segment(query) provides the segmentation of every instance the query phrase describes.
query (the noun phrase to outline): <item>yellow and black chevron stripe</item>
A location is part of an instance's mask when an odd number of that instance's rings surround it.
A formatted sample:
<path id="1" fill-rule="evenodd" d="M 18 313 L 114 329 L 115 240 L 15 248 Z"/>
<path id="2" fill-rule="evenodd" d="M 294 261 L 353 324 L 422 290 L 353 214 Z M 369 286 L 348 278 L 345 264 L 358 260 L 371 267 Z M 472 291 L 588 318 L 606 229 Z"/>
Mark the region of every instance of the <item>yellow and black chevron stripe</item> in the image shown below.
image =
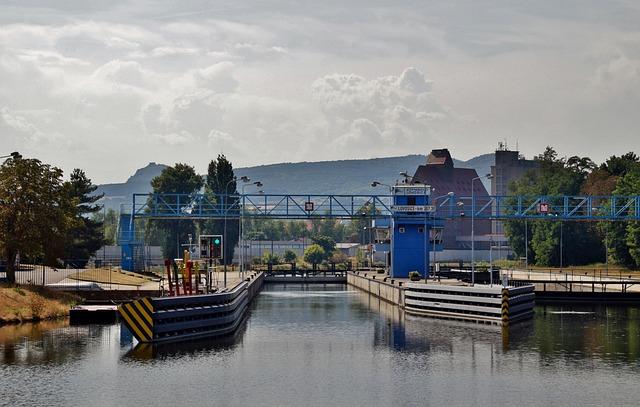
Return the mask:
<path id="1" fill-rule="evenodd" d="M 501 315 L 501 317 L 503 325 L 503 326 L 507 326 L 509 323 L 509 293 L 508 289 L 504 288 L 502 290 Z"/>
<path id="2" fill-rule="evenodd" d="M 153 341 L 153 320 L 152 315 L 154 311 L 152 303 L 149 298 L 142 298 L 118 307 L 118 311 L 126 325 L 140 342 L 149 342 Z"/>

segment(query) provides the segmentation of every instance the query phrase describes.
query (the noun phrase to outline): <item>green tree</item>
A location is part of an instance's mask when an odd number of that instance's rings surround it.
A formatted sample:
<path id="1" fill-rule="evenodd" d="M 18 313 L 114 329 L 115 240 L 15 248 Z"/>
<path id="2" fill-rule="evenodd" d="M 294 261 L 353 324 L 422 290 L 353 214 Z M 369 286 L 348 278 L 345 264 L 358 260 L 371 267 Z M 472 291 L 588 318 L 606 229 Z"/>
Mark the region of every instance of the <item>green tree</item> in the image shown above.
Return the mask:
<path id="1" fill-rule="evenodd" d="M 289 221 L 285 223 L 285 228 L 286 232 L 287 240 L 296 240 L 301 238 L 310 237 L 311 235 L 307 227 L 307 223 L 304 221 Z"/>
<path id="2" fill-rule="evenodd" d="M 623 247 L 621 250 L 618 246 L 619 251 L 615 255 L 623 257 L 623 259 L 628 261 L 627 266 L 636 267 L 640 267 L 640 222 L 635 221 L 626 223 L 624 227 L 624 241 L 628 254 L 627 258 Z M 615 195 L 630 196 L 640 195 L 640 169 L 633 168 L 618 180 L 617 186 L 614 192 Z M 619 224 L 618 231 L 621 231 Z"/>
<path id="3" fill-rule="evenodd" d="M 68 229 L 75 226 L 75 219 L 70 215 L 74 203 L 65 196 L 61 170 L 35 159 L 8 159 L 0 167 L 0 250 L 6 262 L 6 273 L 8 282 L 15 283 L 15 265 L 18 255 L 23 259 L 52 259 L 64 253 L 64 238 Z"/>
<path id="4" fill-rule="evenodd" d="M 596 180 L 587 179 L 585 193 L 593 195 L 635 195 L 639 193 L 638 189 L 634 187 L 633 182 L 628 174 L 640 171 L 640 160 L 635 153 L 631 152 L 620 156 L 612 156 L 596 170 L 591 175 L 598 173 L 598 177 L 602 179 L 599 184 Z M 628 239 L 628 226 L 635 227 L 624 222 L 603 222 L 599 227 L 599 234 L 606 243 L 610 263 L 632 267 L 636 267 L 637 263 L 630 252 L 629 240 L 633 245 L 633 239 Z"/>
<path id="5" fill-rule="evenodd" d="M 94 194 L 97 188 L 81 169 L 74 169 L 70 176 L 70 180 L 64 183 L 63 190 L 67 199 L 71 199 L 75 203 L 73 215 L 75 219 L 74 226 L 67 231 L 65 250 L 64 256 L 66 261 L 78 268 L 84 268 L 89 259 L 104 243 L 104 234 L 102 222 L 91 217 L 102 209 L 101 205 L 96 204 L 103 196 L 103 194 L 97 195 Z"/>
<path id="6" fill-rule="evenodd" d="M 581 222 L 566 222 L 561 226 L 558 221 L 537 221 L 528 223 L 529 259 L 531 263 L 546 266 L 556 266 L 562 264 L 585 264 L 602 260 L 604 248 L 602 241 L 598 235 L 596 226 Z M 578 195 L 587 179 L 595 167 L 594 163 L 587 157 L 558 158 L 557 152 L 551 147 L 547 147 L 543 153 L 535 157 L 540 164 L 538 169 L 528 172 L 524 177 L 509 186 L 514 195 L 529 196 L 540 196 Z M 510 220 L 504 222 L 505 230 L 511 246 L 516 254 L 521 257 L 525 256 L 524 220 Z M 562 260 L 560 256 L 560 246 L 561 232 L 563 245 Z M 555 202 L 551 201 L 552 205 L 561 206 L 562 202 Z"/>
<path id="7" fill-rule="evenodd" d="M 222 197 L 222 202 L 217 202 L 223 204 L 231 210 L 231 216 L 226 219 L 226 232 L 224 248 L 224 257 L 223 262 L 230 264 L 233 259 L 235 247 L 239 240 L 239 225 L 238 221 L 239 217 L 237 184 L 232 164 L 223 154 L 219 154 L 216 160 L 211 160 L 208 166 L 208 171 L 206 179 L 205 192 L 209 200 L 213 202 Z M 204 233 L 209 234 L 225 234 L 224 220 L 215 220 L 205 222 L 201 225 Z"/>
<path id="8" fill-rule="evenodd" d="M 276 254 L 272 254 L 271 252 L 267 251 L 263 253 L 263 255 L 262 259 L 264 264 L 270 264 L 268 263 L 275 264 L 279 264 L 280 262 L 280 257 Z"/>
<path id="9" fill-rule="evenodd" d="M 304 255 L 304 260 L 308 263 L 314 264 L 315 265 L 321 263 L 326 257 L 326 253 L 322 247 L 318 244 L 313 244 L 306 248 Z"/>
<path id="10" fill-rule="evenodd" d="M 373 206 L 369 203 L 367 203 L 360 207 L 357 212 L 360 216 L 351 220 L 351 222 L 346 226 L 344 236 L 346 240 L 356 243 L 371 243 L 369 233 L 364 231 L 372 226 L 372 220 L 370 216 L 374 211 Z M 379 214 L 380 210 L 376 208 L 375 213 Z"/>
<path id="11" fill-rule="evenodd" d="M 160 175 L 152 179 L 151 184 L 154 193 L 163 194 L 182 194 L 178 203 L 178 197 L 169 195 L 164 197 L 164 201 L 169 204 L 174 206 L 178 211 L 185 211 L 189 210 L 195 194 L 199 192 L 203 185 L 204 181 L 202 177 L 196 173 L 193 167 L 186 164 L 177 163 L 175 166 L 165 168 Z M 164 238 L 162 244 L 163 255 L 168 258 L 175 258 L 179 256 L 179 245 L 187 241 L 187 234 L 195 232 L 195 223 L 191 220 L 155 220 L 153 222 L 155 227 L 163 231 Z M 154 204 L 150 202 L 149 205 Z"/>
<path id="12" fill-rule="evenodd" d="M 314 243 L 322 247 L 325 254 L 325 259 L 329 258 L 336 249 L 336 242 L 331 237 L 327 236 L 318 235 L 313 237 L 312 240 Z"/>
<path id="13" fill-rule="evenodd" d="M 283 256 L 283 258 L 284 262 L 289 263 L 295 262 L 297 258 L 297 257 L 296 253 L 291 250 L 286 250 Z"/>
<path id="14" fill-rule="evenodd" d="M 103 226 L 104 242 L 105 245 L 112 245 L 116 244 L 117 240 L 117 231 L 119 219 L 118 218 L 118 213 L 114 209 L 110 208 L 105 211 L 101 211 L 94 213 L 91 217 L 94 222 L 102 223 Z M 148 238 L 145 242 L 149 243 Z"/>

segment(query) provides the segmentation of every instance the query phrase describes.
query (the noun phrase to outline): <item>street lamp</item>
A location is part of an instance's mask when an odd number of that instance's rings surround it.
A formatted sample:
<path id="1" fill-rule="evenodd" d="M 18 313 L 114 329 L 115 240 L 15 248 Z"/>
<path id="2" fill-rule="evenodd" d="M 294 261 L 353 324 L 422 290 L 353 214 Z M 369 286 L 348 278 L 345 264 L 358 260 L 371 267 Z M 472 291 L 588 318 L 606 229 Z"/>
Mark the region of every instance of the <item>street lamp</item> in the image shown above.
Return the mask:
<path id="1" fill-rule="evenodd" d="M 432 213 L 432 229 L 435 223 L 435 215 L 437 208 L 437 200 L 444 198 L 449 198 L 454 196 L 455 194 L 452 192 L 448 192 L 447 194 L 436 197 L 432 199 L 432 203 L 434 207 L 434 211 Z M 435 271 L 435 240 L 436 236 L 434 233 L 434 240 L 431 246 L 433 254 L 433 267 Z M 425 274 L 425 284 L 427 281 L 427 277 Z M 424 231 L 426 237 L 426 226 Z M 426 242 L 425 244 L 425 254 L 426 252 Z M 432 191 L 436 189 L 434 188 L 433 187 Z M 426 216 L 426 210 L 425 212 L 425 218 Z M 426 258 L 426 253 L 425 256 Z"/>
<path id="2" fill-rule="evenodd" d="M 405 178 L 405 183 L 409 182 L 408 181 L 408 179 L 414 180 L 414 177 L 410 175 L 405 171 L 403 171 L 398 174 L 402 176 Z"/>
<path id="3" fill-rule="evenodd" d="M 484 179 L 490 179 L 494 176 L 490 174 L 486 174 L 486 175 L 473 178 L 471 182 L 472 197 L 471 202 L 472 215 L 471 220 L 471 241 L 472 247 L 471 254 L 472 260 L 471 258 L 472 268 L 472 287 L 475 283 L 475 238 L 474 229 L 475 209 L 476 205 L 475 204 L 475 196 L 474 181 Z"/>
<path id="4" fill-rule="evenodd" d="M 7 155 L 1 156 L 0 155 L 0 159 L 5 158 L 10 158 L 16 160 L 18 160 L 22 158 L 22 155 L 18 152 L 13 152 Z"/>
<path id="5" fill-rule="evenodd" d="M 243 279 L 244 277 L 244 263 L 245 253 L 244 230 L 243 220 L 244 216 L 244 197 L 245 193 L 244 190 L 246 186 L 255 186 L 258 188 L 262 188 L 263 184 L 259 181 L 255 181 L 249 184 L 250 179 L 245 177 L 246 181 L 242 186 L 242 194 L 241 198 L 242 204 L 241 203 L 240 222 L 240 241 L 242 245 L 240 255 L 240 269 Z"/>
<path id="6" fill-rule="evenodd" d="M 251 180 L 246 176 L 241 176 L 240 178 L 234 177 L 230 180 L 229 180 L 225 186 L 223 200 L 223 228 L 224 250 L 226 251 L 227 244 L 229 243 L 227 239 L 227 213 L 229 209 L 228 197 L 229 193 L 228 189 L 231 184 L 239 180 L 246 184 Z M 228 286 L 227 285 L 227 262 L 226 253 L 223 253 L 223 277 L 224 287 Z"/>
<path id="7" fill-rule="evenodd" d="M 393 244 L 393 229 L 394 231 L 393 222 L 393 213 L 391 207 L 394 203 L 393 202 L 393 197 L 391 197 L 389 216 L 389 222 L 388 229 L 389 227 L 389 232 L 388 236 L 390 241 L 390 246 Z M 386 186 L 389 190 L 390 195 L 393 195 L 393 188 L 391 185 L 380 182 L 374 180 L 371 184 L 372 187 L 382 186 Z M 385 254 L 385 262 L 387 270 L 386 270 L 389 274 L 390 270 L 389 258 L 388 254 Z M 392 248 L 390 247 L 391 251 Z"/>

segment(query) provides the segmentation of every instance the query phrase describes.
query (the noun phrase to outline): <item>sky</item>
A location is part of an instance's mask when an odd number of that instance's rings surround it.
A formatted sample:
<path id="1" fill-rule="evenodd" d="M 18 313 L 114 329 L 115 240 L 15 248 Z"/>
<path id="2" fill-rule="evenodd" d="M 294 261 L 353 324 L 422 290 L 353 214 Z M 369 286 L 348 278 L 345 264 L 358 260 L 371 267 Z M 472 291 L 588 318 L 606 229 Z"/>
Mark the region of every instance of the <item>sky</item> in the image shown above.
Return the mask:
<path id="1" fill-rule="evenodd" d="M 320 1 L 172 1 L 72 0 L 58 1 L 0 0 L 0 155 L 15 151 L 65 169 L 82 168 L 95 183 L 120 182 L 149 162 L 167 163 L 188 162 L 204 173 L 209 160 L 223 152 L 237 167 L 274 163 L 424 154 L 434 148 L 448 147 L 455 158 L 466 159 L 493 151 L 500 141 L 530 157 L 553 145 L 561 155 L 589 156 L 599 163 L 609 156 L 640 149 L 640 1 L 589 0 L 555 1 L 427 1 L 330 0 Z"/>

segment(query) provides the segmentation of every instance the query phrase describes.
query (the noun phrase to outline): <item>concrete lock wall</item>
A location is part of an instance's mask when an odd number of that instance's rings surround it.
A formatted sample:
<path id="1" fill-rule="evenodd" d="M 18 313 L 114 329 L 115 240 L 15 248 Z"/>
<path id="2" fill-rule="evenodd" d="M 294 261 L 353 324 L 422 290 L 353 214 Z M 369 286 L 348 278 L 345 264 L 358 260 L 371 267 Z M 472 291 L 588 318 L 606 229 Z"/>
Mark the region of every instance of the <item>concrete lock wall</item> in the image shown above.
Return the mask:
<path id="1" fill-rule="evenodd" d="M 360 289 L 391 303 L 397 305 L 404 306 L 404 291 L 400 286 L 390 283 L 388 278 L 386 282 L 382 280 L 382 276 L 380 280 L 368 278 L 355 273 L 349 272 L 347 275 L 347 283 L 350 285 Z"/>

